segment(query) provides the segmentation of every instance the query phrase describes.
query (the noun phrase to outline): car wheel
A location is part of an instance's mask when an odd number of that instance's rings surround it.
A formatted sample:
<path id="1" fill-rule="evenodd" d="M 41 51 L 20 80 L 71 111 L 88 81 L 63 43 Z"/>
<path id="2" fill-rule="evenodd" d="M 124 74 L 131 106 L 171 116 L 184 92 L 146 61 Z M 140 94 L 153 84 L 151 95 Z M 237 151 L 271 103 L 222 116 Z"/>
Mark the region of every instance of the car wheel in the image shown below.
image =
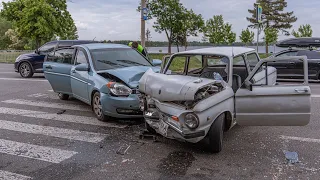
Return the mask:
<path id="1" fill-rule="evenodd" d="M 31 78 L 33 75 L 34 74 L 32 68 L 29 63 L 25 62 L 24 62 L 20 64 L 19 68 L 19 72 L 21 76 L 21 77 L 26 78 Z"/>
<path id="2" fill-rule="evenodd" d="M 218 153 L 222 150 L 222 146 L 224 129 L 224 123 L 225 115 L 223 114 L 221 114 L 213 123 L 210 128 L 205 138 L 206 148 L 209 151 L 213 153 Z"/>
<path id="3" fill-rule="evenodd" d="M 65 94 L 59 93 L 58 94 L 59 99 L 64 100 L 68 100 L 69 99 L 69 95 Z"/>
<path id="4" fill-rule="evenodd" d="M 92 103 L 92 107 L 93 111 L 94 112 L 96 116 L 99 121 L 108 121 L 109 119 L 103 112 L 100 96 L 100 94 L 101 93 L 97 92 L 93 95 Z"/>

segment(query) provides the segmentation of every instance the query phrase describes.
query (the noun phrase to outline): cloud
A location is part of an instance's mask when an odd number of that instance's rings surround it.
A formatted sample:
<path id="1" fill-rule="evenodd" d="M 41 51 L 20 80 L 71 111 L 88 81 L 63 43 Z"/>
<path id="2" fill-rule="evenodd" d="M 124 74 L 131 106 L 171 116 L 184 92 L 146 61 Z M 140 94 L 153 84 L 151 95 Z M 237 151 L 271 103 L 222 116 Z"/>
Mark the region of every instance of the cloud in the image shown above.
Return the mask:
<path id="1" fill-rule="evenodd" d="M 72 2 L 68 2 L 68 9 L 75 21 L 78 29 L 80 39 L 92 39 L 96 37 L 97 40 L 140 40 L 140 13 L 136 11 L 137 7 L 139 4 L 140 0 L 72 0 Z M 248 9 L 253 8 L 254 0 L 180 0 L 183 4 L 186 7 L 203 16 L 206 21 L 214 15 L 223 15 L 225 21 L 231 23 L 234 31 L 237 33 L 237 38 L 240 34 L 242 29 L 246 29 L 249 24 L 245 17 L 250 16 Z M 295 30 L 302 24 L 311 24 L 315 36 L 320 36 L 320 26 L 319 22 L 320 16 L 318 9 L 320 6 L 320 0 L 310 0 L 306 1 L 300 0 L 287 0 L 288 4 L 286 11 L 294 11 L 294 14 L 298 17 L 298 21 L 292 25 Z M 152 29 L 153 21 L 151 20 L 146 22 L 146 28 L 150 28 L 151 32 L 152 40 L 158 40 L 165 41 L 166 37 L 165 34 L 159 34 Z M 199 37 L 190 37 L 189 40 L 201 40 L 201 36 Z M 280 33 L 279 38 L 281 39 L 288 38 Z M 9 0 L 1 0 L 5 2 Z"/>

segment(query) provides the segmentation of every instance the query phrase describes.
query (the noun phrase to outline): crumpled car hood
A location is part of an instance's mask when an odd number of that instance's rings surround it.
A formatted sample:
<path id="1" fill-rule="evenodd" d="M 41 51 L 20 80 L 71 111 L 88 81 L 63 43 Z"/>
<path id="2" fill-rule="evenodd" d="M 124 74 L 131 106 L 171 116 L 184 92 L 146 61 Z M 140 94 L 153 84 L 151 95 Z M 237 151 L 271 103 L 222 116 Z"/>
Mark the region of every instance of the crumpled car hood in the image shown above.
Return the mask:
<path id="1" fill-rule="evenodd" d="M 214 84 L 218 81 L 204 78 L 195 77 L 180 75 L 170 75 L 155 73 L 151 70 L 148 70 L 142 77 L 139 82 L 139 91 L 144 93 L 160 101 L 193 101 L 198 90 L 202 88 L 211 84 Z"/>
<path id="2" fill-rule="evenodd" d="M 141 66 L 134 66 L 130 67 L 121 68 L 106 70 L 96 72 L 99 74 L 103 73 L 107 73 L 114 76 L 118 78 L 128 85 L 131 88 L 136 88 L 138 87 L 138 83 L 140 79 L 146 71 L 150 69 L 152 71 L 158 72 L 160 71 L 159 67 Z"/>

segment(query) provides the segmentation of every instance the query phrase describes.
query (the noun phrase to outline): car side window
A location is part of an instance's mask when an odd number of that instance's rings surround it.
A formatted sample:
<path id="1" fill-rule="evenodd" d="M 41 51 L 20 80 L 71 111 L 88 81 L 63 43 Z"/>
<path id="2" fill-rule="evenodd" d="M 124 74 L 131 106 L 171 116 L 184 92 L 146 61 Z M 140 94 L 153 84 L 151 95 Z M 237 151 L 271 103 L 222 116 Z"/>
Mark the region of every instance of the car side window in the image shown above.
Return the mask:
<path id="1" fill-rule="evenodd" d="M 253 69 L 259 61 L 259 59 L 256 53 L 250 53 L 252 54 L 248 54 L 247 57 L 247 62 L 250 67 L 250 70 L 254 70 Z"/>
<path id="2" fill-rule="evenodd" d="M 83 50 L 79 49 L 77 52 L 76 59 L 75 58 L 76 62 L 76 65 L 81 64 L 88 64 L 87 58 L 85 52 Z"/>
<path id="3" fill-rule="evenodd" d="M 180 74 L 178 75 L 184 74 L 185 66 L 187 58 L 186 56 L 176 56 L 172 58 L 170 64 L 166 72 L 166 74 L 171 74 L 175 75 Z"/>
<path id="4" fill-rule="evenodd" d="M 74 49 L 62 49 L 55 51 L 54 56 L 55 57 L 51 60 L 54 62 L 68 64 L 73 64 L 73 60 L 72 56 L 73 56 Z"/>
<path id="5" fill-rule="evenodd" d="M 306 50 L 304 51 L 299 51 L 297 54 L 297 56 L 307 56 L 308 59 L 320 59 L 320 52 L 314 51 Z"/>
<path id="6" fill-rule="evenodd" d="M 296 51 L 288 51 L 290 52 L 285 52 L 278 55 L 275 57 L 283 57 L 292 56 L 296 56 L 298 52 Z"/>
<path id="7" fill-rule="evenodd" d="M 40 55 L 47 55 L 48 53 L 53 51 L 57 44 L 56 42 L 52 42 L 48 43 L 39 48 L 39 51 Z"/>

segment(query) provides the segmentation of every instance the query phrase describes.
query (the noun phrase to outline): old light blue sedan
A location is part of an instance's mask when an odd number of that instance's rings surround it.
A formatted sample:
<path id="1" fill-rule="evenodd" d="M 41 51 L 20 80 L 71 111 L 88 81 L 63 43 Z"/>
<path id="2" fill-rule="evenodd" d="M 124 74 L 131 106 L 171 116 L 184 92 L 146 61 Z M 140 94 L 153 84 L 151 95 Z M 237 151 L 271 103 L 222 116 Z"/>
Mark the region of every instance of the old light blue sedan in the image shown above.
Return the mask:
<path id="1" fill-rule="evenodd" d="M 161 64 L 161 61 L 155 59 L 152 63 L 141 54 L 127 46 L 115 44 L 91 44 L 79 45 L 67 48 L 62 48 L 48 54 L 43 65 L 45 77 L 50 83 L 54 92 L 58 93 L 60 99 L 66 100 L 71 96 L 91 105 L 94 112 L 98 119 L 105 122 L 109 117 L 124 118 L 138 118 L 144 115 L 139 109 L 138 86 L 138 82 L 144 73 L 151 68 L 155 71 L 160 71 L 157 66 Z"/>

